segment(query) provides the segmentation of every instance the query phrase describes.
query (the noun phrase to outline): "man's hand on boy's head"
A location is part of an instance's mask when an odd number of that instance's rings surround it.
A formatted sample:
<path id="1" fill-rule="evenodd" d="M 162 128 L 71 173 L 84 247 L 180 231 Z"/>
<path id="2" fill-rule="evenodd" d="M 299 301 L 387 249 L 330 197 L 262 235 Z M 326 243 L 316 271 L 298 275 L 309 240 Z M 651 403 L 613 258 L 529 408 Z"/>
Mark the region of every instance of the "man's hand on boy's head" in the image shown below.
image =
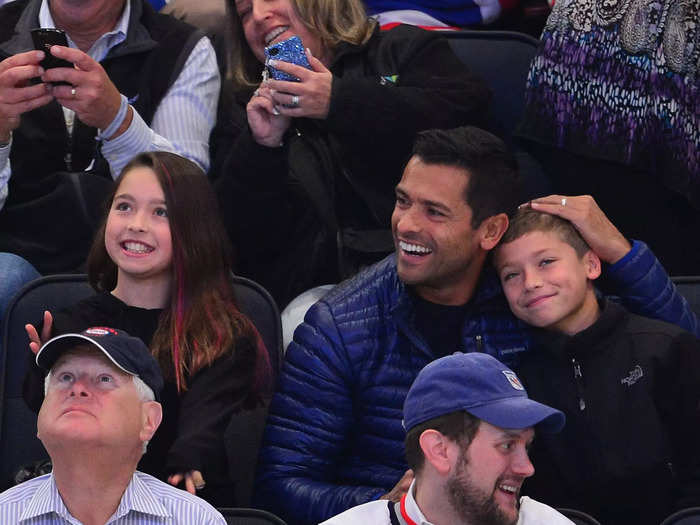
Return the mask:
<path id="1" fill-rule="evenodd" d="M 526 204 L 539 211 L 550 213 L 570 221 L 576 228 L 584 239 L 601 260 L 610 264 L 614 264 L 627 254 L 631 248 L 631 244 L 611 222 L 590 195 L 574 196 L 551 195 L 546 197 L 535 199 Z"/>

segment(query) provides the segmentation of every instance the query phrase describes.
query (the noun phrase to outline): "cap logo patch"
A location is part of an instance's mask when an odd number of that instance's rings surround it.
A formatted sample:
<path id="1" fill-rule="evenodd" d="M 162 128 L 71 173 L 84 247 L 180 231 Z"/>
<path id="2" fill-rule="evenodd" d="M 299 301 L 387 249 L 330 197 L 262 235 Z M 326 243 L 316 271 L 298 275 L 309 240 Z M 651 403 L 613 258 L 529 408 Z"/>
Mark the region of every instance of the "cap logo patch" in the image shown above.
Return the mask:
<path id="1" fill-rule="evenodd" d="M 507 370 L 502 371 L 503 374 L 514 389 L 524 391 L 524 388 L 519 379 L 513 371 Z"/>
<path id="2" fill-rule="evenodd" d="M 84 331 L 84 334 L 95 336 L 104 336 L 112 334 L 113 335 L 117 335 L 117 331 L 113 329 L 106 327 L 92 327 Z"/>

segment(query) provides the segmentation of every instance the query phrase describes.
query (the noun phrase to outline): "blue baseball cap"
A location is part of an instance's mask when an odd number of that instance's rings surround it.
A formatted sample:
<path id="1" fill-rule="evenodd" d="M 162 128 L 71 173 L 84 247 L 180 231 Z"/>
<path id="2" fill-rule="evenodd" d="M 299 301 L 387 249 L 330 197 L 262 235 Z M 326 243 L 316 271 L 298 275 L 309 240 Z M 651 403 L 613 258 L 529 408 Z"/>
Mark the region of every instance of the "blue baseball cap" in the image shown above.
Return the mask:
<path id="1" fill-rule="evenodd" d="M 538 430 L 548 433 L 560 432 L 565 422 L 565 415 L 558 410 L 528 398 L 526 391 L 516 374 L 492 356 L 482 353 L 472 352 L 468 353 L 458 353 L 435 360 L 422 369 L 409 390 L 404 403 L 403 424 L 406 431 L 421 423 L 440 416 L 459 411 L 464 411 L 495 426 L 506 429 L 521 429 L 536 426 Z"/>
<path id="2" fill-rule="evenodd" d="M 107 327 L 91 327 L 80 333 L 69 333 L 57 336 L 51 339 L 42 346 L 35 357 L 37 365 L 49 371 L 57 360 L 64 352 L 81 344 L 89 343 L 99 350 L 118 368 L 128 374 L 139 377 L 143 382 L 153 390 L 156 401 L 160 401 L 164 382 L 160 366 L 142 340 L 123 331 Z"/>

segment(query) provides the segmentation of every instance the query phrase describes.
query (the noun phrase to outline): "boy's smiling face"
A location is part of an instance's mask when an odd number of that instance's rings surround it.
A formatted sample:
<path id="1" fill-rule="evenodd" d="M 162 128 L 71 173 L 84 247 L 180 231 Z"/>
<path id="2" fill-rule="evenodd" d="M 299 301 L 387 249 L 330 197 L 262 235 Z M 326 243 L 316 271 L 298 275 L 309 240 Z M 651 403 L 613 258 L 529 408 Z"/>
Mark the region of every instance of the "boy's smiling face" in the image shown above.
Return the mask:
<path id="1" fill-rule="evenodd" d="M 494 255 L 494 261 L 505 295 L 515 316 L 531 325 L 561 332 L 572 335 L 590 326 L 598 317 L 599 309 L 591 281 L 600 275 L 601 267 L 599 258 L 590 250 L 579 258 L 576 251 L 555 232 L 532 231 L 508 243 L 499 245 Z"/>

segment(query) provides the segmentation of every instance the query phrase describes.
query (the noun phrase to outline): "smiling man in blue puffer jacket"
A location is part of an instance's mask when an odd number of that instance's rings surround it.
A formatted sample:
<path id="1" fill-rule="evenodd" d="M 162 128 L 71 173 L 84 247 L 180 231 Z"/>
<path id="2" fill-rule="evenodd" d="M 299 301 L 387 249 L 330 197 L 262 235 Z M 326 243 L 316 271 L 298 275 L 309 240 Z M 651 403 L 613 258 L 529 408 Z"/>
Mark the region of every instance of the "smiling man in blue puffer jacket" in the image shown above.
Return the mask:
<path id="1" fill-rule="evenodd" d="M 309 310 L 286 354 L 286 360 L 271 408 L 261 453 L 256 490 L 256 502 L 284 518 L 290 524 L 317 523 L 358 504 L 382 497 L 397 500 L 413 480 L 403 455 L 402 405 L 411 383 L 426 364 L 452 352 L 487 352 L 511 367 L 529 347 L 527 329 L 510 312 L 494 272 L 483 267 L 489 252 L 499 241 L 519 200 L 515 160 L 499 139 L 477 128 L 466 127 L 447 131 L 421 132 L 397 189 L 392 225 L 397 252 L 337 287 Z M 698 334 L 697 320 L 670 281 L 664 269 L 643 242 L 630 242 L 612 225 L 590 197 L 551 196 L 534 201 L 532 207 L 560 215 L 571 221 L 607 265 L 605 274 L 611 289 L 631 311 L 672 322 Z"/>

